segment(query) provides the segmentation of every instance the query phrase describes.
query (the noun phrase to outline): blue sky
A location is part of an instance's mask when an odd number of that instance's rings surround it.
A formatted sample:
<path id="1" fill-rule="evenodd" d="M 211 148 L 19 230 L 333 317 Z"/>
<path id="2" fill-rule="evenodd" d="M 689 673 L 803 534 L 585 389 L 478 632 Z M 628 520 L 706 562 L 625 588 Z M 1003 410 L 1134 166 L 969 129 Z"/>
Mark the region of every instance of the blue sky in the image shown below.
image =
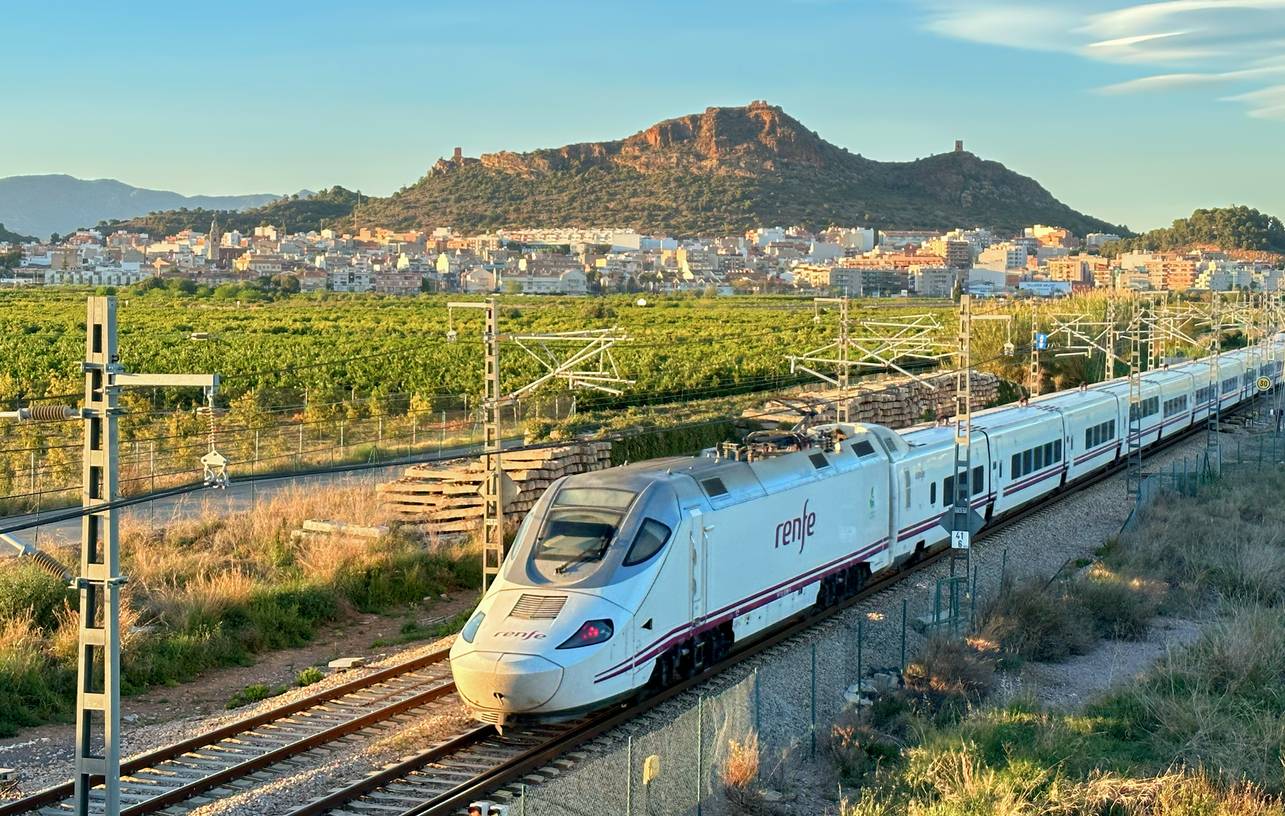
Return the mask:
<path id="1" fill-rule="evenodd" d="M 663 118 L 762 98 L 779 105 L 828 140 L 870 158 L 902 161 L 946 150 L 960 137 L 970 150 L 1037 179 L 1055 195 L 1079 210 L 1138 229 L 1162 225 L 1198 207 L 1244 203 L 1285 217 L 1285 0 L 1040 0 L 636 2 L 348 2 L 279 0 L 124 4 L 7 0 L 0 75 L 6 77 L 4 125 L 0 125 L 0 176 L 55 171 L 191 193 L 289 192 L 338 184 L 382 195 L 411 182 L 458 144 L 468 154 L 623 137 Z"/>

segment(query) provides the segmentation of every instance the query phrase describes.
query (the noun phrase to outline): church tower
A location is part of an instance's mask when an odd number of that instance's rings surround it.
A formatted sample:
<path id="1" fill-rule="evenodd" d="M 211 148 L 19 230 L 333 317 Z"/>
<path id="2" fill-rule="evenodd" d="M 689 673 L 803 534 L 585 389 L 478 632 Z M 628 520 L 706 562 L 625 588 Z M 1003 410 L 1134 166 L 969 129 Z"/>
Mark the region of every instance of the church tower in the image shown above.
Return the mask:
<path id="1" fill-rule="evenodd" d="M 217 223 L 217 215 L 212 220 L 209 233 L 207 237 L 206 260 L 211 264 L 217 264 L 219 257 L 218 247 L 221 237 Z"/>

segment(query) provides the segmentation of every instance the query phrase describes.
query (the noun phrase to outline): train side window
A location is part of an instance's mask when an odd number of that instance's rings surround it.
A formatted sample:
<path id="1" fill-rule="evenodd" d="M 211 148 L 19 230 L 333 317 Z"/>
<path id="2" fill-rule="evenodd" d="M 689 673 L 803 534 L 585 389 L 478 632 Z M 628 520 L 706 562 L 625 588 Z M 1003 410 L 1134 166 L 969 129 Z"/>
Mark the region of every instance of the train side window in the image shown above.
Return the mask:
<path id="1" fill-rule="evenodd" d="M 862 457 L 875 454 L 875 451 L 872 445 L 868 440 L 862 439 L 853 444 L 853 450 L 857 456 Z"/>
<path id="2" fill-rule="evenodd" d="M 945 479 L 943 483 L 943 505 L 950 506 L 953 504 L 955 499 L 954 492 L 955 476 L 950 476 Z"/>
<path id="3" fill-rule="evenodd" d="M 972 494 L 977 495 L 983 492 L 983 487 L 984 471 L 982 466 L 973 467 L 972 476 Z"/>
<path id="4" fill-rule="evenodd" d="M 1085 429 L 1085 448 L 1088 449 L 1096 445 L 1095 437 L 1096 427 Z"/>
<path id="5" fill-rule="evenodd" d="M 1115 420 L 1111 420 L 1108 424 L 1109 429 L 1108 432 L 1109 436 L 1107 437 L 1110 439 L 1114 439 L 1116 435 L 1116 424 Z"/>
<path id="6" fill-rule="evenodd" d="M 935 505 L 937 501 L 937 485 L 935 481 L 930 483 L 930 505 Z"/>
<path id="7" fill-rule="evenodd" d="M 1029 449 L 1023 452 L 1023 474 L 1029 473 L 1034 470 L 1034 451 Z"/>
<path id="8" fill-rule="evenodd" d="M 1056 440 L 1053 444 L 1054 462 L 1062 462 L 1062 440 Z"/>
<path id="9" fill-rule="evenodd" d="M 1016 453 L 1012 455 L 1010 471 L 1010 477 L 1013 479 L 1017 479 L 1022 475 L 1021 466 L 1021 461 L 1022 457 L 1021 453 Z"/>
<path id="10" fill-rule="evenodd" d="M 1044 450 L 1043 446 L 1038 446 L 1034 448 L 1033 465 L 1033 470 L 1040 470 L 1044 465 Z"/>
<path id="11" fill-rule="evenodd" d="M 701 481 L 701 485 L 709 497 L 716 497 L 725 495 L 729 492 L 720 478 L 712 477 Z"/>
<path id="12" fill-rule="evenodd" d="M 624 566 L 633 566 L 647 561 L 659 552 L 667 541 L 672 532 L 668 526 L 652 519 L 645 519 L 627 553 L 623 562 Z"/>

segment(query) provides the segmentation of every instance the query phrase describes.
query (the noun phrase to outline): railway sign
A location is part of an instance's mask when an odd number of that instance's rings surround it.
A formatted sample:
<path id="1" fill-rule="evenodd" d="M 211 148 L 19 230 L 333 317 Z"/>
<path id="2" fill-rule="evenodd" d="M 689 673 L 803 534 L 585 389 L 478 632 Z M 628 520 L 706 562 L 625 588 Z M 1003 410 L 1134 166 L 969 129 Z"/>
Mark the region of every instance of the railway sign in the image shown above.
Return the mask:
<path id="1" fill-rule="evenodd" d="M 1048 335 L 1045 333 L 1040 333 L 1036 332 L 1034 336 L 1035 346 L 1035 350 L 1047 350 L 1048 346 Z"/>
<path id="2" fill-rule="evenodd" d="M 1257 389 L 1261 392 L 1266 392 L 1271 390 L 1272 382 L 1270 378 L 1266 376 L 1261 376 L 1257 378 L 1256 383 Z"/>
<path id="3" fill-rule="evenodd" d="M 970 546 L 971 533 L 965 529 L 951 532 L 951 548 L 958 550 L 968 550 Z"/>

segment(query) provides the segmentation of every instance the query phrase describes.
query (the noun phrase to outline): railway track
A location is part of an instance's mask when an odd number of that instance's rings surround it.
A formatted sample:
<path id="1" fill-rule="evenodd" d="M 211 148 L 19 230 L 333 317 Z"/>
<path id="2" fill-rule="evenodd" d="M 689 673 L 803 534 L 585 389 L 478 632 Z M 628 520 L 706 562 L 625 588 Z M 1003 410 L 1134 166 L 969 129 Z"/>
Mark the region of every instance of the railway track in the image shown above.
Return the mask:
<path id="1" fill-rule="evenodd" d="M 140 816 L 187 804 L 199 804 L 205 795 L 226 788 L 244 787 L 247 777 L 306 754 L 402 717 L 412 716 L 441 704 L 456 691 L 449 672 L 448 650 L 439 650 L 409 661 L 384 668 L 334 687 L 127 760 L 121 766 L 121 816 Z M 74 785 L 69 781 L 15 801 L 0 804 L 0 816 L 28 813 L 50 816 L 74 813 Z M 105 813 L 100 787 L 91 798 L 91 813 Z"/>
<path id="2" fill-rule="evenodd" d="M 278 767 L 278 775 L 295 770 L 302 755 L 381 724 L 424 713 L 420 711 L 455 696 L 445 649 L 370 674 L 316 694 L 122 762 L 122 816 L 180 810 L 249 786 L 251 775 Z M 440 816 L 457 813 L 471 801 L 551 765 L 572 750 L 672 698 L 701 685 L 735 665 L 798 636 L 839 611 L 874 596 L 910 574 L 934 563 L 950 552 L 942 546 L 913 565 L 874 580 L 859 593 L 835 605 L 800 616 L 776 632 L 750 642 L 720 662 L 678 684 L 627 704 L 620 704 L 569 722 L 510 728 L 501 736 L 490 724 L 473 727 L 295 809 L 289 816 Z M 1123 461 L 992 523 L 977 538 L 982 539 L 1037 516 L 1063 500 L 1116 475 L 1126 467 Z M 23 813 L 61 816 L 72 812 L 73 785 L 69 782 L 0 806 L 0 816 Z M 1194 428 L 1152 449 L 1152 454 L 1171 447 L 1204 429 Z"/>

